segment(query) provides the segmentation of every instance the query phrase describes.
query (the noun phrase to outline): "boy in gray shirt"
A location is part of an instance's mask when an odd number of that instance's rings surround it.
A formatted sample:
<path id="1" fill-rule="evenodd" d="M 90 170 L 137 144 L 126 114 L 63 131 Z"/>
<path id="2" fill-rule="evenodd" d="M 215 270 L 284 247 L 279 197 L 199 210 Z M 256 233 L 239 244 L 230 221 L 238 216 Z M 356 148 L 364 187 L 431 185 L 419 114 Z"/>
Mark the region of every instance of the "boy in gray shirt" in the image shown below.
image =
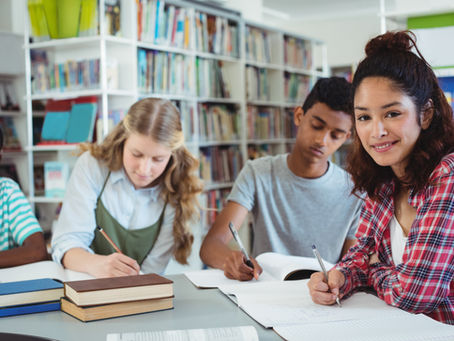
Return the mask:
<path id="1" fill-rule="evenodd" d="M 316 244 L 322 257 L 333 264 L 353 245 L 361 202 L 359 198 L 350 193 L 353 186 L 349 174 L 328 159 L 350 136 L 352 125 L 351 85 L 344 79 L 337 77 L 318 80 L 302 106 L 294 110 L 294 123 L 298 127 L 295 145 L 291 153 L 264 157 L 246 163 L 236 181 L 228 198 L 228 202 L 209 231 L 201 247 L 200 254 L 202 261 L 209 266 L 222 269 L 228 278 L 243 280 L 257 279 L 261 271 L 260 265 L 252 258 L 254 268 L 247 266 L 241 252 L 230 249 L 227 245 L 233 236 L 227 227 L 230 221 L 239 230 L 249 211 L 253 214 L 253 239 L 252 256 L 271 251 L 292 255 L 312 257 L 312 244 Z"/>

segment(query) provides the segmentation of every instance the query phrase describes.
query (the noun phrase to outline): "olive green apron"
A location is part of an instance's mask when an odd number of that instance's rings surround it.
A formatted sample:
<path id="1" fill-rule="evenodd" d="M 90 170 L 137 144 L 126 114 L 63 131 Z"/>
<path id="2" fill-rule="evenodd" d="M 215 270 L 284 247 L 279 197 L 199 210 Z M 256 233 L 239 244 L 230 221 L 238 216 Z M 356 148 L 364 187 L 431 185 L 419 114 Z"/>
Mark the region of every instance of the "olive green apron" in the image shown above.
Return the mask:
<path id="1" fill-rule="evenodd" d="M 164 206 L 164 208 L 158 220 L 155 224 L 144 228 L 133 230 L 129 230 L 125 228 L 110 214 L 101 201 L 101 197 L 110 174 L 110 171 L 97 198 L 97 205 L 95 209 L 96 224 L 101 227 L 124 254 L 134 259 L 141 265 L 144 260 L 154 246 L 162 224 L 167 203 Z M 95 238 L 90 246 L 96 254 L 107 255 L 117 252 L 104 237 L 97 228 L 95 230 Z"/>

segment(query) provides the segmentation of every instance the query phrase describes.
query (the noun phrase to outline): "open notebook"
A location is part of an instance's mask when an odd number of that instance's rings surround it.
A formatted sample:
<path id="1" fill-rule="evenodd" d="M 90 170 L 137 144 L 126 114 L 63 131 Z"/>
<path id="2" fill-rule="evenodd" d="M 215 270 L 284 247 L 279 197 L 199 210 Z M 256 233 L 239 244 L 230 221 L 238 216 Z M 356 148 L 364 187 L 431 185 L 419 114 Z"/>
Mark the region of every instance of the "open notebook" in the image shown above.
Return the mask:
<path id="1" fill-rule="evenodd" d="M 218 289 L 236 302 L 241 309 L 266 328 L 272 328 L 286 340 L 301 340 L 303 334 L 305 340 L 318 340 L 357 341 L 364 340 L 387 341 L 437 341 L 454 340 L 454 328 L 436 321 L 422 314 L 415 315 L 389 305 L 374 295 L 363 292 L 358 292 L 342 301 L 342 308 L 335 305 L 327 306 L 315 304 L 311 299 L 307 285 L 308 280 L 291 281 L 257 282 L 246 285 L 238 284 L 222 286 Z"/>
<path id="2" fill-rule="evenodd" d="M 53 261 L 42 261 L 9 268 L 0 269 L 0 282 L 9 282 L 27 280 L 45 278 L 50 278 L 57 279 L 63 282 L 69 281 L 90 279 L 95 278 L 88 274 L 74 271 L 63 268 L 61 265 Z"/>
<path id="3" fill-rule="evenodd" d="M 262 274 L 259 277 L 258 282 L 269 281 L 295 280 L 300 279 L 309 278 L 311 273 L 315 271 L 321 271 L 320 266 L 316 258 L 292 256 L 271 252 L 263 253 L 256 257 L 256 261 L 259 263 L 263 270 Z M 223 271 L 216 269 L 210 269 L 206 270 L 192 271 L 185 272 L 186 277 L 196 286 L 200 288 L 213 288 L 225 285 L 238 283 L 238 281 L 229 279 L 225 277 Z M 324 260 L 325 267 L 330 270 L 334 265 Z M 253 281 L 241 283 L 253 283 Z"/>

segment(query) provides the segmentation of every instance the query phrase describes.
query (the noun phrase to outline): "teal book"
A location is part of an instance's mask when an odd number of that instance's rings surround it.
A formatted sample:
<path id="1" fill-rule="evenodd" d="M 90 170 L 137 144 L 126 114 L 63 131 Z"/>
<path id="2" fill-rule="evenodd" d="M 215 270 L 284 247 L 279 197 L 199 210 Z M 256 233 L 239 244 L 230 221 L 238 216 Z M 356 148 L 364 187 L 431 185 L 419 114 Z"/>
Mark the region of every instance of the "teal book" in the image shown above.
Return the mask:
<path id="1" fill-rule="evenodd" d="M 37 303 L 59 300 L 63 295 L 63 284 L 56 280 L 48 278 L 41 279 L 38 279 L 21 281 L 0 283 L 0 307 L 4 307 Z"/>
<path id="2" fill-rule="evenodd" d="M 44 119 L 41 135 L 41 141 L 45 143 L 46 142 L 64 142 L 65 140 L 70 114 L 69 112 L 47 112 Z"/>
<path id="3" fill-rule="evenodd" d="M 66 135 L 66 143 L 74 143 L 91 142 L 92 140 L 97 110 L 97 103 L 77 103 L 72 106 L 70 115 L 68 123 L 68 127 Z"/>
<path id="4" fill-rule="evenodd" d="M 0 317 L 12 316 L 19 315 L 51 311 L 57 311 L 61 310 L 61 306 L 60 301 L 53 301 L 49 302 L 31 304 L 14 306 L 0 308 Z"/>

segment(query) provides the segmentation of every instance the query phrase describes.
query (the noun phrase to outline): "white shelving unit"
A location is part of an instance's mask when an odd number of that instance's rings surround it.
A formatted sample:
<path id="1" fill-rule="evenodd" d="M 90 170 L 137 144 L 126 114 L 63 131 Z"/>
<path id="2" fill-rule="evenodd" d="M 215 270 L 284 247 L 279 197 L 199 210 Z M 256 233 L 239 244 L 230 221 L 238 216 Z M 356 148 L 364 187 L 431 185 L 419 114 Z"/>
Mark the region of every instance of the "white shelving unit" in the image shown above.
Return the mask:
<path id="1" fill-rule="evenodd" d="M 246 88 L 244 102 L 245 106 L 243 110 L 246 114 L 246 120 L 245 124 L 247 128 L 246 137 L 247 146 L 254 146 L 258 147 L 266 145 L 269 153 L 274 154 L 288 151 L 294 142 L 293 119 L 293 108 L 302 104 L 309 91 L 318 78 L 327 76 L 329 72 L 326 61 L 326 48 L 322 41 L 303 36 L 299 36 L 254 22 L 245 22 L 244 28 L 245 44 L 245 76 Z M 254 129 L 253 125 L 259 120 L 251 117 L 261 112 L 280 122 L 281 126 L 277 128 L 278 122 L 274 122 L 275 132 L 261 129 Z M 265 91 L 257 90 L 257 88 L 253 78 L 256 73 L 265 75 Z M 323 70 L 318 72 L 315 68 L 315 56 L 318 52 L 322 59 Z M 270 123 L 272 129 L 274 124 Z"/>
<path id="2" fill-rule="evenodd" d="M 33 166 L 48 160 L 64 160 L 73 165 L 76 146 L 37 146 L 33 144 L 33 117 L 39 114 L 32 109 L 32 100 L 67 99 L 83 96 L 97 96 L 99 116 L 102 120 L 102 136 L 106 135 L 109 130 L 107 118 L 111 109 L 126 109 L 138 99 L 145 97 L 159 97 L 168 99 L 180 106 L 187 144 L 191 151 L 201 159 L 217 152 L 230 156 L 227 160 L 207 163 L 211 167 L 236 165 L 229 177 L 220 177 L 216 169 L 205 180 L 205 197 L 228 192 L 242 165 L 248 158 L 248 144 L 266 144 L 277 146 L 272 152 L 281 152 L 294 141 L 291 137 L 281 136 L 270 138 L 248 138 L 247 133 L 247 105 L 277 108 L 282 116 L 284 111 L 302 103 L 303 98 L 295 98 L 293 102 L 285 98 L 285 75 L 299 75 L 309 80 L 308 87 L 319 77 L 328 73 L 327 67 L 321 72 L 316 71 L 313 62 L 309 67 L 290 65 L 284 60 L 284 39 L 295 39 L 320 49 L 325 60 L 324 47 L 322 42 L 244 21 L 239 13 L 205 4 L 183 0 L 170 0 L 163 2 L 161 15 L 173 12 L 174 18 L 183 17 L 184 27 L 189 29 L 181 41 L 170 39 L 151 39 L 150 26 L 142 26 L 139 31 L 136 1 L 121 0 L 121 37 L 106 35 L 104 21 L 104 0 L 99 0 L 99 12 L 100 32 L 96 36 L 61 39 L 29 43 L 29 27 L 24 40 L 25 52 L 26 91 L 27 113 L 26 117 L 27 133 L 26 153 L 28 162 L 28 182 L 34 184 Z M 46 51 L 50 63 L 61 63 L 70 59 L 75 60 L 87 58 L 100 59 L 99 87 L 62 92 L 56 91 L 33 92 L 31 81 L 32 70 L 31 53 L 35 51 Z M 256 60 L 246 57 L 245 38 L 247 27 L 253 27 L 260 31 L 269 33 L 273 38 L 273 59 L 269 61 Z M 270 92 L 273 97 L 265 100 L 249 99 L 246 94 L 246 70 L 248 66 L 270 70 L 272 75 Z M 230 135 L 206 134 L 204 125 L 211 109 L 228 113 L 228 120 L 234 127 Z M 194 250 L 190 260 L 195 267 L 201 266 L 198 253 L 202 237 L 207 229 L 205 215 L 200 225 L 194 228 L 195 239 Z M 31 201 L 42 210 L 47 207 L 55 211 L 58 200 L 36 195 L 31 185 L 28 193 Z M 118 65 L 118 87 L 112 89 L 107 80 L 110 65 Z M 229 44 L 224 41 L 212 44 L 208 37 L 213 27 L 223 32 Z M 175 83 L 161 83 L 159 76 L 166 68 L 180 71 L 168 74 L 180 81 Z M 219 195 L 218 200 L 204 199 L 202 205 L 212 208 L 219 205 L 223 195 Z M 204 20 L 211 26 L 207 32 L 202 30 Z M 169 271 L 179 271 L 174 263 Z M 225 88 L 212 88 L 224 82 Z M 160 67 L 158 61 L 164 62 L 165 67 Z M 236 155 L 235 161 L 231 158 L 229 153 Z M 219 127 L 225 128 L 224 120 Z M 149 7 L 154 1 L 148 0 Z"/>
<path id="3" fill-rule="evenodd" d="M 0 58 L 2 62 L 0 65 L 0 86 L 3 86 L 3 82 L 11 84 L 13 89 L 13 94 L 19 106 L 19 110 L 2 110 L 0 107 L 0 117 L 3 121 L 11 119 L 14 125 L 21 146 L 21 150 L 9 150 L 4 146 L 1 162 L 2 165 L 14 165 L 18 178 L 19 184 L 26 194 L 30 186 L 27 175 L 27 161 L 26 154 L 24 150 L 26 145 L 27 138 L 26 129 L 26 124 L 25 101 L 22 99 L 25 92 L 25 83 L 24 79 L 25 75 L 23 60 L 23 54 L 22 45 L 23 37 L 17 34 L 4 32 L 0 32 L 0 44 L 5 47 L 0 52 Z M 3 128 L 5 134 L 6 127 Z"/>

